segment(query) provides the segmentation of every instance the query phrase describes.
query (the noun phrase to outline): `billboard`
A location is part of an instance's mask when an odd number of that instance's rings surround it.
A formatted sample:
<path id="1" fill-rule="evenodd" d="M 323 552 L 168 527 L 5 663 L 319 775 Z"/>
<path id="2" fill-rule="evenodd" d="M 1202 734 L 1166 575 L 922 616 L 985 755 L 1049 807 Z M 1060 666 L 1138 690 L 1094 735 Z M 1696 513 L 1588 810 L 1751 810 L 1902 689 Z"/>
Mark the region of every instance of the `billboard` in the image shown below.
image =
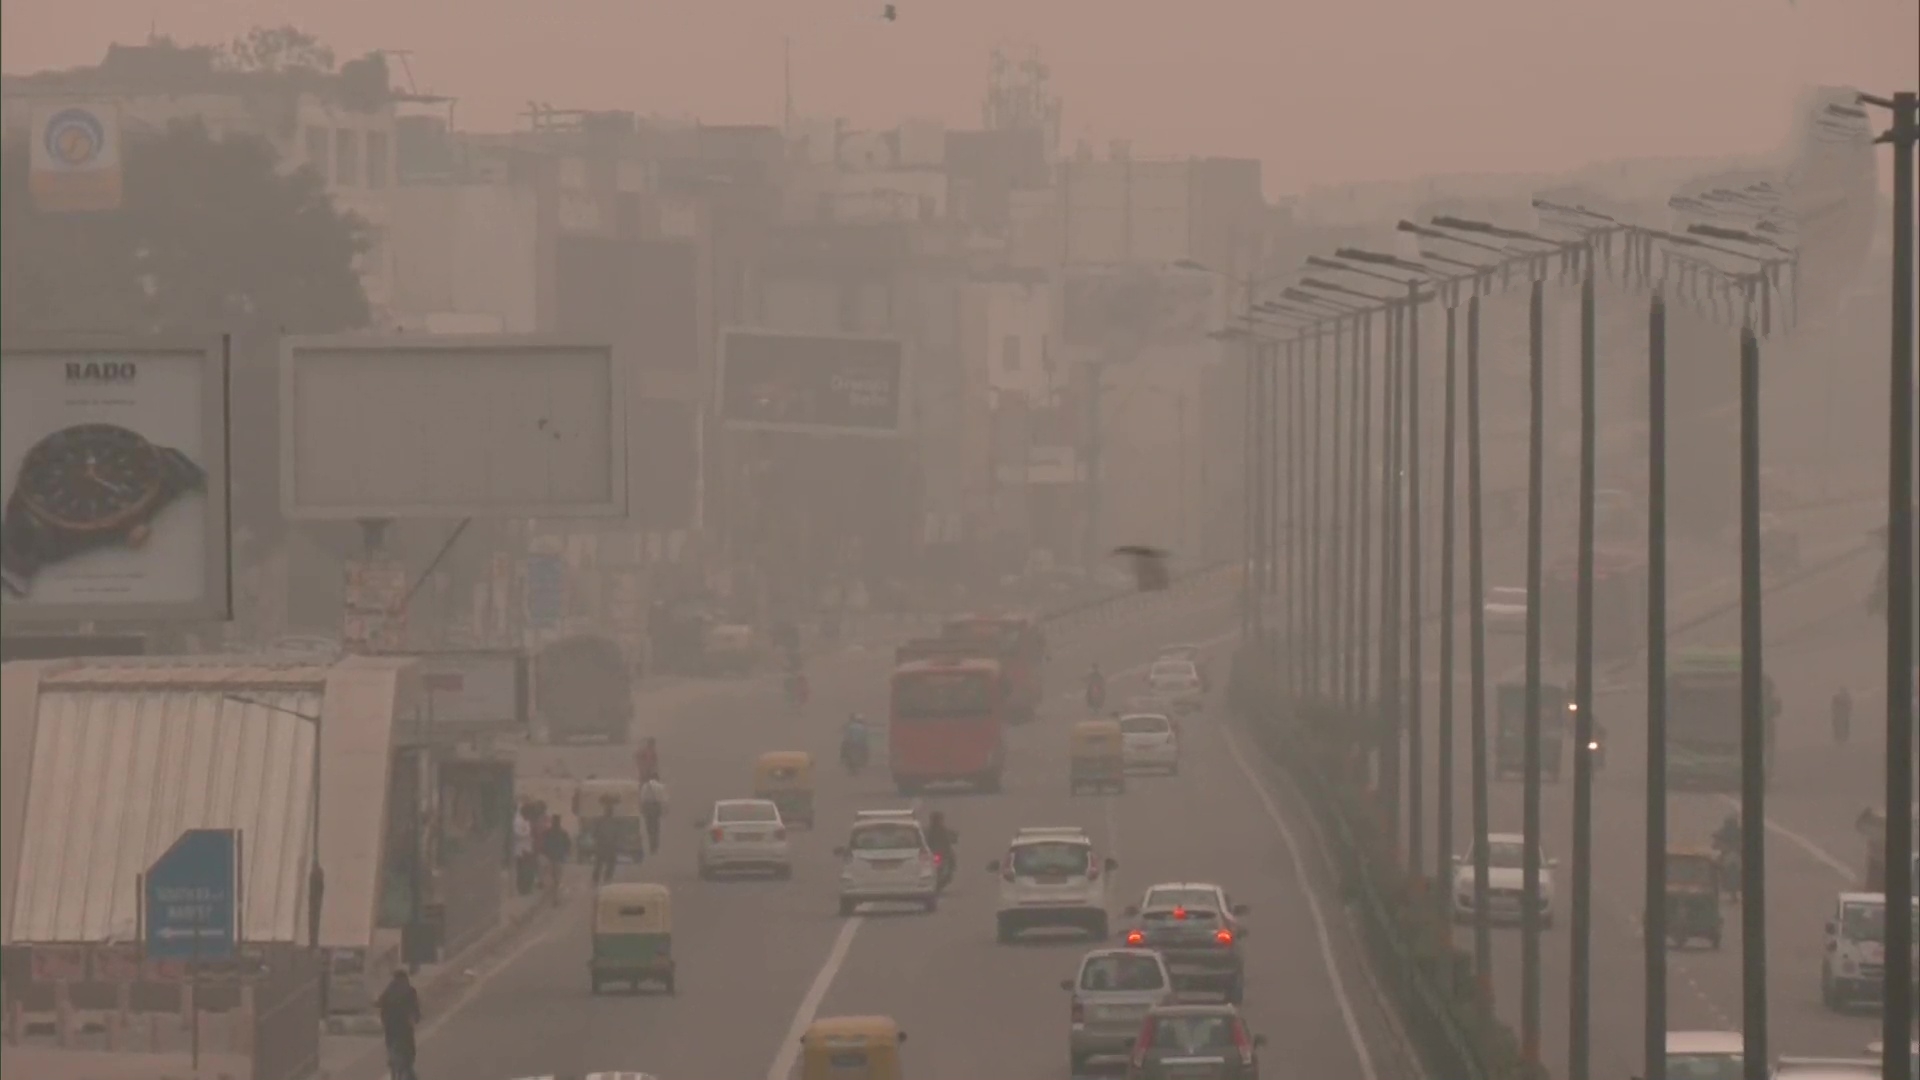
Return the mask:
<path id="1" fill-rule="evenodd" d="M 893 337 L 812 334 L 732 327 L 723 331 L 720 372 L 720 415 L 733 428 L 893 437 L 907 426 L 903 410 L 908 399 L 904 343 Z"/>
<path id="2" fill-rule="evenodd" d="M 36 208 L 49 213 L 113 211 L 121 207 L 123 192 L 120 116 L 116 105 L 109 103 L 50 103 L 35 106 L 32 115 L 29 188 Z"/>
<path id="3" fill-rule="evenodd" d="M 296 520 L 575 517 L 624 516 L 627 503 L 625 393 L 611 347 L 518 335 L 381 337 L 329 336 L 285 338 L 281 359 L 281 493 L 284 516 Z"/>
<path id="4" fill-rule="evenodd" d="M 504 732 L 524 727 L 528 714 L 529 690 L 527 657 L 519 651 L 502 649 L 396 653 L 416 660 L 426 703 L 423 736 L 434 741 L 459 740 L 482 734 Z"/>
<path id="5" fill-rule="evenodd" d="M 225 341 L 166 342 L 148 338 L 7 339 L 0 349 L 0 578 L 5 582 L 0 604 L 6 626 L 43 622 L 152 620 L 159 621 L 224 620 L 231 617 L 228 422 L 228 347 Z"/>

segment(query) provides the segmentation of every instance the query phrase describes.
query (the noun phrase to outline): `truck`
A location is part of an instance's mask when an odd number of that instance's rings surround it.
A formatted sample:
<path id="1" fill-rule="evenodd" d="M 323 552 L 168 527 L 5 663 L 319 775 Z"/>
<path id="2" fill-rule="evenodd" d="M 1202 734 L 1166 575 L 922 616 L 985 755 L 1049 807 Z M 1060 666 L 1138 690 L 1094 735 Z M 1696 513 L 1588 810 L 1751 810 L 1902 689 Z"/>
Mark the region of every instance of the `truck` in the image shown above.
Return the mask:
<path id="1" fill-rule="evenodd" d="M 1667 775 L 1671 785 L 1722 791 L 1738 790 L 1741 780 L 1743 718 L 1741 685 L 1743 662 L 1737 647 L 1681 649 L 1671 659 L 1667 681 Z M 1765 703 L 1763 769 L 1769 781 L 1773 773 L 1776 721 L 1781 706 L 1770 676 L 1763 681 Z"/>
<path id="2" fill-rule="evenodd" d="M 1495 778 L 1525 777 L 1526 685 L 1524 670 L 1516 670 L 1501 679 L 1496 688 Z M 1571 701 L 1568 685 L 1556 674 L 1543 671 L 1540 690 L 1541 779 L 1558 783 L 1560 776 Z"/>
<path id="3" fill-rule="evenodd" d="M 1593 655 L 1600 661 L 1630 660 L 1645 647 L 1647 577 L 1645 560 L 1639 553 L 1623 549 L 1599 547 L 1594 551 L 1593 578 Z M 1547 657 L 1557 662 L 1571 664 L 1575 658 L 1578 573 L 1577 559 L 1560 559 L 1547 568 L 1544 582 L 1542 644 Z"/>
<path id="4" fill-rule="evenodd" d="M 986 647 L 1005 675 L 1010 693 L 1008 704 L 1010 719 L 1018 724 L 1033 721 L 1043 697 L 1043 675 L 1048 655 L 1046 639 L 1038 619 L 1030 615 L 1014 614 L 983 615 L 969 614 L 954 618 L 943 625 L 942 638 L 949 641 L 976 644 Z"/>

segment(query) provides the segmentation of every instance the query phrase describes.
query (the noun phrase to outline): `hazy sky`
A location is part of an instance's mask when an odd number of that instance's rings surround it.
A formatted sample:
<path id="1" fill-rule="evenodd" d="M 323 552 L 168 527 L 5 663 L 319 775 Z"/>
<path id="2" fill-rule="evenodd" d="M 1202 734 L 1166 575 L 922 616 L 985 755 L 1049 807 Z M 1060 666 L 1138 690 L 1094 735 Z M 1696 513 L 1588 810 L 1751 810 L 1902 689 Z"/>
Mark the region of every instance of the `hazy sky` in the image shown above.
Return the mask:
<path id="1" fill-rule="evenodd" d="M 814 0 L 461 0 L 452 4 L 402 0 L 8 0 L 0 11 L 0 56 L 8 72 L 95 62 L 111 40 L 140 41 L 152 27 L 183 42 L 226 40 L 253 24 L 290 22 L 323 36 L 343 58 L 377 48 L 410 50 L 418 88 L 458 96 L 461 126 L 507 129 L 531 98 L 562 108 L 620 108 L 695 116 L 710 122 L 779 122 L 782 98 L 782 36 L 793 35 L 793 85 L 800 113 L 843 115 L 862 125 L 887 124 L 904 114 L 977 125 L 989 47 L 997 43 L 1038 46 L 1065 101 L 1065 139 L 1132 138 L 1137 153 L 1257 156 L 1266 161 L 1269 191 L 1439 172 L 1557 170 L 1618 156 L 1747 153 L 1780 145 L 1795 90 L 1808 82 L 1851 84 L 1885 93 L 1919 83 L 1920 6 L 1912 0 L 923 0 L 899 0 L 896 24 L 878 21 L 879 3 Z"/>

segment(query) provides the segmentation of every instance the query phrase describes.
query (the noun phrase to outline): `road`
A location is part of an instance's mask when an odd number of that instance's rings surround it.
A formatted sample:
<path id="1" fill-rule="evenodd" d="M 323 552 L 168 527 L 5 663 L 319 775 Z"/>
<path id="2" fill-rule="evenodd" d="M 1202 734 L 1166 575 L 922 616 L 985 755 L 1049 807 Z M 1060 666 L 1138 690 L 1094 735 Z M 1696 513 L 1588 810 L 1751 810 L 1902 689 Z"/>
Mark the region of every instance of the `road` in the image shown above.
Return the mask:
<path id="1" fill-rule="evenodd" d="M 1877 1014 L 1838 1015 L 1825 1010 L 1818 997 L 1823 923 L 1837 893 L 1857 881 L 1864 850 L 1852 824 L 1862 807 L 1879 804 L 1882 786 L 1884 625 L 1861 606 L 1878 563 L 1871 554 L 1769 592 L 1763 604 L 1768 644 L 1766 665 L 1782 696 L 1777 771 L 1769 792 L 1767 849 L 1770 1043 L 1773 1054 L 1858 1055 L 1878 1034 Z M 1591 1077 L 1621 1077 L 1640 1072 L 1644 1001 L 1640 933 L 1645 813 L 1644 668 L 1638 666 L 1596 698 L 1596 713 L 1610 730 L 1609 766 L 1595 781 Z M 1545 786 L 1542 801 L 1544 854 L 1557 858 L 1557 924 L 1542 935 L 1543 1059 L 1555 1076 L 1566 1076 L 1569 1002 L 1572 784 L 1570 767 L 1561 783 Z M 1740 908 L 1729 905 L 1724 945 L 1718 953 L 1699 946 L 1669 953 L 1669 1029 L 1741 1029 Z M 1675 792 L 1667 799 L 1669 836 L 1676 844 L 1703 843 L 1726 816 L 1737 811 L 1737 799 L 1712 793 Z M 1519 1028 L 1521 939 L 1517 928 L 1495 929 L 1495 998 L 1503 1017 Z M 1463 851 L 1471 830 L 1467 683 L 1461 678 L 1456 691 L 1456 839 Z M 1492 786 L 1489 819 L 1493 831 L 1521 831 L 1522 787 L 1516 779 Z M 1844 682 L 1856 697 L 1855 734 L 1847 746 L 1833 744 L 1827 717 L 1828 697 Z M 1674 647 L 1738 643 L 1737 616 L 1730 613 L 1705 622 L 1676 639 Z M 1489 636 L 1490 679 L 1523 663 L 1522 640 Z M 1816 537 L 1829 550 L 1845 550 L 1848 524 Z M 1700 603 L 1678 602 L 1670 620 L 1676 625 L 1702 613 Z M 1436 713 L 1431 678 L 1426 713 L 1430 726 Z M 1457 940 L 1470 950 L 1471 928 L 1461 927 Z M 1438 645 L 1430 638 L 1426 656 L 1435 657 Z M 1676 594 L 1697 580 L 1675 582 Z M 1465 634 L 1458 639 L 1464 669 Z"/>
<path id="2" fill-rule="evenodd" d="M 1058 988 L 1088 944 L 1075 940 L 997 947 L 993 934 L 996 881 L 984 868 L 1019 825 L 1082 823 L 1120 864 L 1112 903 L 1117 910 L 1155 880 L 1217 879 L 1250 905 L 1249 1022 L 1303 1075 L 1377 1080 L 1386 1036 L 1338 906 L 1314 892 L 1321 870 L 1309 836 L 1278 813 L 1282 804 L 1221 720 L 1190 722 L 1188 759 L 1180 777 L 1140 780 L 1123 797 L 1071 797 L 1065 792 L 1067 723 L 1079 716 L 1078 678 L 1095 656 L 1112 672 L 1147 661 L 1162 642 L 1224 638 L 1234 619 L 1222 597 L 1055 637 L 1049 701 L 1038 723 L 1017 730 L 1005 791 L 1001 795 L 936 797 L 961 833 L 961 873 L 938 914 L 836 916 L 834 843 L 855 809 L 902 805 L 881 771 L 851 781 L 831 766 L 837 723 L 851 709 L 884 716 L 884 657 L 874 655 L 821 665 L 815 676 L 817 706 L 804 721 L 783 716 L 770 686 L 753 682 L 716 696 L 692 697 L 661 723 L 663 770 L 676 799 L 666 854 L 629 875 L 667 882 L 673 889 L 681 991 L 674 997 L 589 996 L 585 970 L 590 934 L 582 895 L 479 981 L 463 1003 L 423 1028 L 422 1073 L 485 1080 L 601 1069 L 642 1069 L 668 1079 L 787 1077 L 798 1032 L 813 1015 L 886 1012 L 905 1025 L 911 1075 L 936 1080 L 1067 1076 L 1066 998 Z M 821 758 L 819 831 L 797 834 L 794 880 L 702 883 L 695 878 L 693 825 L 708 800 L 745 793 L 756 754 L 797 745 Z M 602 750 L 597 766 L 605 775 L 625 767 L 625 750 Z"/>

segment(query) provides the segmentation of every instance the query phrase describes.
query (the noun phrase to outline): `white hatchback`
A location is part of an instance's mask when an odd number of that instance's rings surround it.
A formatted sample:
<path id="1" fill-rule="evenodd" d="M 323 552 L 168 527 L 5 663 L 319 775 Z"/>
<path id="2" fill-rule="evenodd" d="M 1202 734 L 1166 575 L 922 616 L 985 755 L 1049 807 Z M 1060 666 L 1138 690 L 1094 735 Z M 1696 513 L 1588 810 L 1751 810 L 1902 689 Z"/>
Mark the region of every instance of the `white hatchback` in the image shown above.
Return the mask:
<path id="1" fill-rule="evenodd" d="M 932 913 L 938 906 L 937 866 L 921 827 L 911 811 L 868 811 L 857 814 L 846 843 L 833 850 L 843 861 L 839 887 L 839 909 L 841 916 L 851 916 L 864 903 L 913 903 Z"/>
<path id="2" fill-rule="evenodd" d="M 1123 761 L 1126 768 L 1161 770 L 1170 775 L 1177 775 L 1180 767 L 1179 727 L 1166 715 L 1154 712 L 1137 712 L 1122 715 L 1119 720 L 1121 732 Z"/>
<path id="3" fill-rule="evenodd" d="M 1177 712 L 1196 712 L 1203 706 L 1205 693 L 1197 666 L 1190 660 L 1161 660 L 1155 662 L 1148 671 L 1147 681 L 1150 694 L 1169 699 Z"/>
<path id="4" fill-rule="evenodd" d="M 777 807 L 772 801 L 756 799 L 717 800 L 710 818 L 697 824 L 703 833 L 698 860 L 699 876 L 709 880 L 725 872 L 749 871 L 768 872 L 781 879 L 792 876 L 792 862 L 786 826 Z"/>

